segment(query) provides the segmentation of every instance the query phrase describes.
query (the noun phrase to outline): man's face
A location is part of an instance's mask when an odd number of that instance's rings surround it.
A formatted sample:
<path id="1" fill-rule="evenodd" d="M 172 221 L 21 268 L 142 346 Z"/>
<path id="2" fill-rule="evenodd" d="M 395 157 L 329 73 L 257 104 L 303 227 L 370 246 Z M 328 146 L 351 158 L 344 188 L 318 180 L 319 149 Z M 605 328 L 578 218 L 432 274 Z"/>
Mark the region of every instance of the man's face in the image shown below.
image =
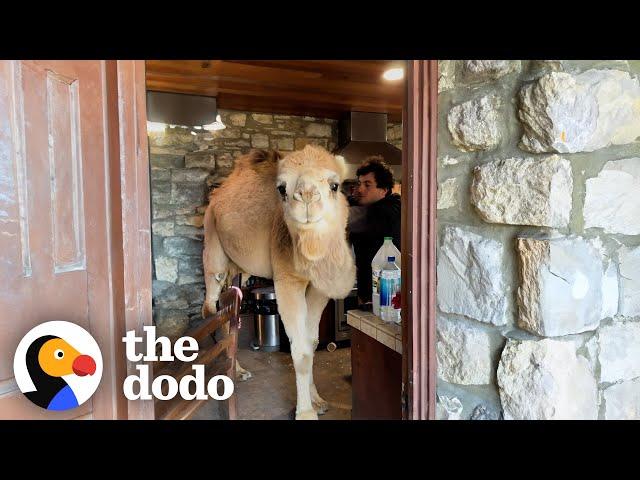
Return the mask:
<path id="1" fill-rule="evenodd" d="M 378 188 L 376 182 L 374 173 L 370 172 L 369 174 L 358 176 L 358 185 L 356 191 L 356 197 L 360 205 L 369 205 L 378 201 L 385 197 L 387 191 L 386 189 Z"/>

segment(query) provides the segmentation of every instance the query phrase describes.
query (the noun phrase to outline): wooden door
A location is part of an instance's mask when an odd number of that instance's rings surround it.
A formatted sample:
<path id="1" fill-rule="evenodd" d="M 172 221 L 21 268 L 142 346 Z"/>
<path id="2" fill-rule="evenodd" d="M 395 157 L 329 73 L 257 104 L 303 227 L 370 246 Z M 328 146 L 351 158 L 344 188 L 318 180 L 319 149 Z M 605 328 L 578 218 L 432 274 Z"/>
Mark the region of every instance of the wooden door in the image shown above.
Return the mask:
<path id="1" fill-rule="evenodd" d="M 112 104 L 119 99 L 117 83 L 109 82 L 108 62 L 103 61 L 1 61 L 0 66 L 0 418 L 124 418 L 127 406 L 119 392 L 125 364 L 116 354 L 125 327 L 122 295 L 123 227 L 112 220 L 123 218 L 111 210 L 121 208 L 112 192 L 125 178 L 112 178 L 110 160 L 119 163 L 122 154 L 112 148 L 119 145 L 120 130 L 117 116 L 122 120 L 120 108 Z M 13 377 L 13 354 L 21 338 L 35 325 L 52 320 L 64 320 L 80 325 L 92 334 L 101 348 L 104 366 L 101 383 L 93 397 L 76 409 L 60 412 L 50 412 L 37 407 L 21 394 Z"/>

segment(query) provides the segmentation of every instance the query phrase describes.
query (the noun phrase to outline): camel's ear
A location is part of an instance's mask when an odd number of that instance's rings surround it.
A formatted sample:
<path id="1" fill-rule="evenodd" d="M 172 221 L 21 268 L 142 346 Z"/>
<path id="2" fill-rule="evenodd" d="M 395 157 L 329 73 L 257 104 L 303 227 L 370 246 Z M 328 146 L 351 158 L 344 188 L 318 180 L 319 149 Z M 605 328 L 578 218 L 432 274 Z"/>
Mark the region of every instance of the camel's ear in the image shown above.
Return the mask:
<path id="1" fill-rule="evenodd" d="M 272 157 L 277 161 L 281 160 L 283 157 L 283 155 L 277 150 L 272 150 L 271 153 Z"/>
<path id="2" fill-rule="evenodd" d="M 346 173 L 346 161 L 344 157 L 340 155 L 335 155 L 336 162 L 338 166 L 339 170 L 339 173 L 341 181 L 345 179 Z"/>
<path id="3" fill-rule="evenodd" d="M 279 151 L 275 150 L 253 149 L 249 153 L 250 162 L 254 164 L 265 162 L 276 162 L 282 158 L 282 156 Z"/>

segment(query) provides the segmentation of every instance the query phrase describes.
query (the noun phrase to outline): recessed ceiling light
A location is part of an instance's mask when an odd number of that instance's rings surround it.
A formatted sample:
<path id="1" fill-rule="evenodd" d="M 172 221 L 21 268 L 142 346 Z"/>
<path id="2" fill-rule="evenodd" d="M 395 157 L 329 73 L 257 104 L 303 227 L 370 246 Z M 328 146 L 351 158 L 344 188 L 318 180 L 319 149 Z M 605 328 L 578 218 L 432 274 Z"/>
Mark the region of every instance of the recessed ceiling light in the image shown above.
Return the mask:
<path id="1" fill-rule="evenodd" d="M 395 80 L 399 80 L 403 78 L 404 76 L 404 70 L 401 68 L 392 68 L 384 72 L 383 77 L 384 79 L 392 81 Z"/>

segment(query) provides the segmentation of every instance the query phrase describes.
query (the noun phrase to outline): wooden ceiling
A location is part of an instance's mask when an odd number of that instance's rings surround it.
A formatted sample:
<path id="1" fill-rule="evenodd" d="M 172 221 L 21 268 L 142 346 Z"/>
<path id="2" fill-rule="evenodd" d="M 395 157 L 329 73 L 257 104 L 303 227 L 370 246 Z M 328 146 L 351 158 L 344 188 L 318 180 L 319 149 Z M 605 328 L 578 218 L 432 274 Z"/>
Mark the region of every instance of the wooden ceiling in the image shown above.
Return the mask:
<path id="1" fill-rule="evenodd" d="M 146 64 L 147 90 L 204 95 L 217 97 L 218 108 L 261 112 L 336 118 L 349 111 L 359 111 L 389 113 L 389 121 L 401 122 L 404 97 L 404 81 L 387 81 L 382 78 L 382 73 L 390 67 L 403 66 L 404 62 L 363 60 L 299 60 L 265 61 L 199 60 L 148 60 Z"/>

